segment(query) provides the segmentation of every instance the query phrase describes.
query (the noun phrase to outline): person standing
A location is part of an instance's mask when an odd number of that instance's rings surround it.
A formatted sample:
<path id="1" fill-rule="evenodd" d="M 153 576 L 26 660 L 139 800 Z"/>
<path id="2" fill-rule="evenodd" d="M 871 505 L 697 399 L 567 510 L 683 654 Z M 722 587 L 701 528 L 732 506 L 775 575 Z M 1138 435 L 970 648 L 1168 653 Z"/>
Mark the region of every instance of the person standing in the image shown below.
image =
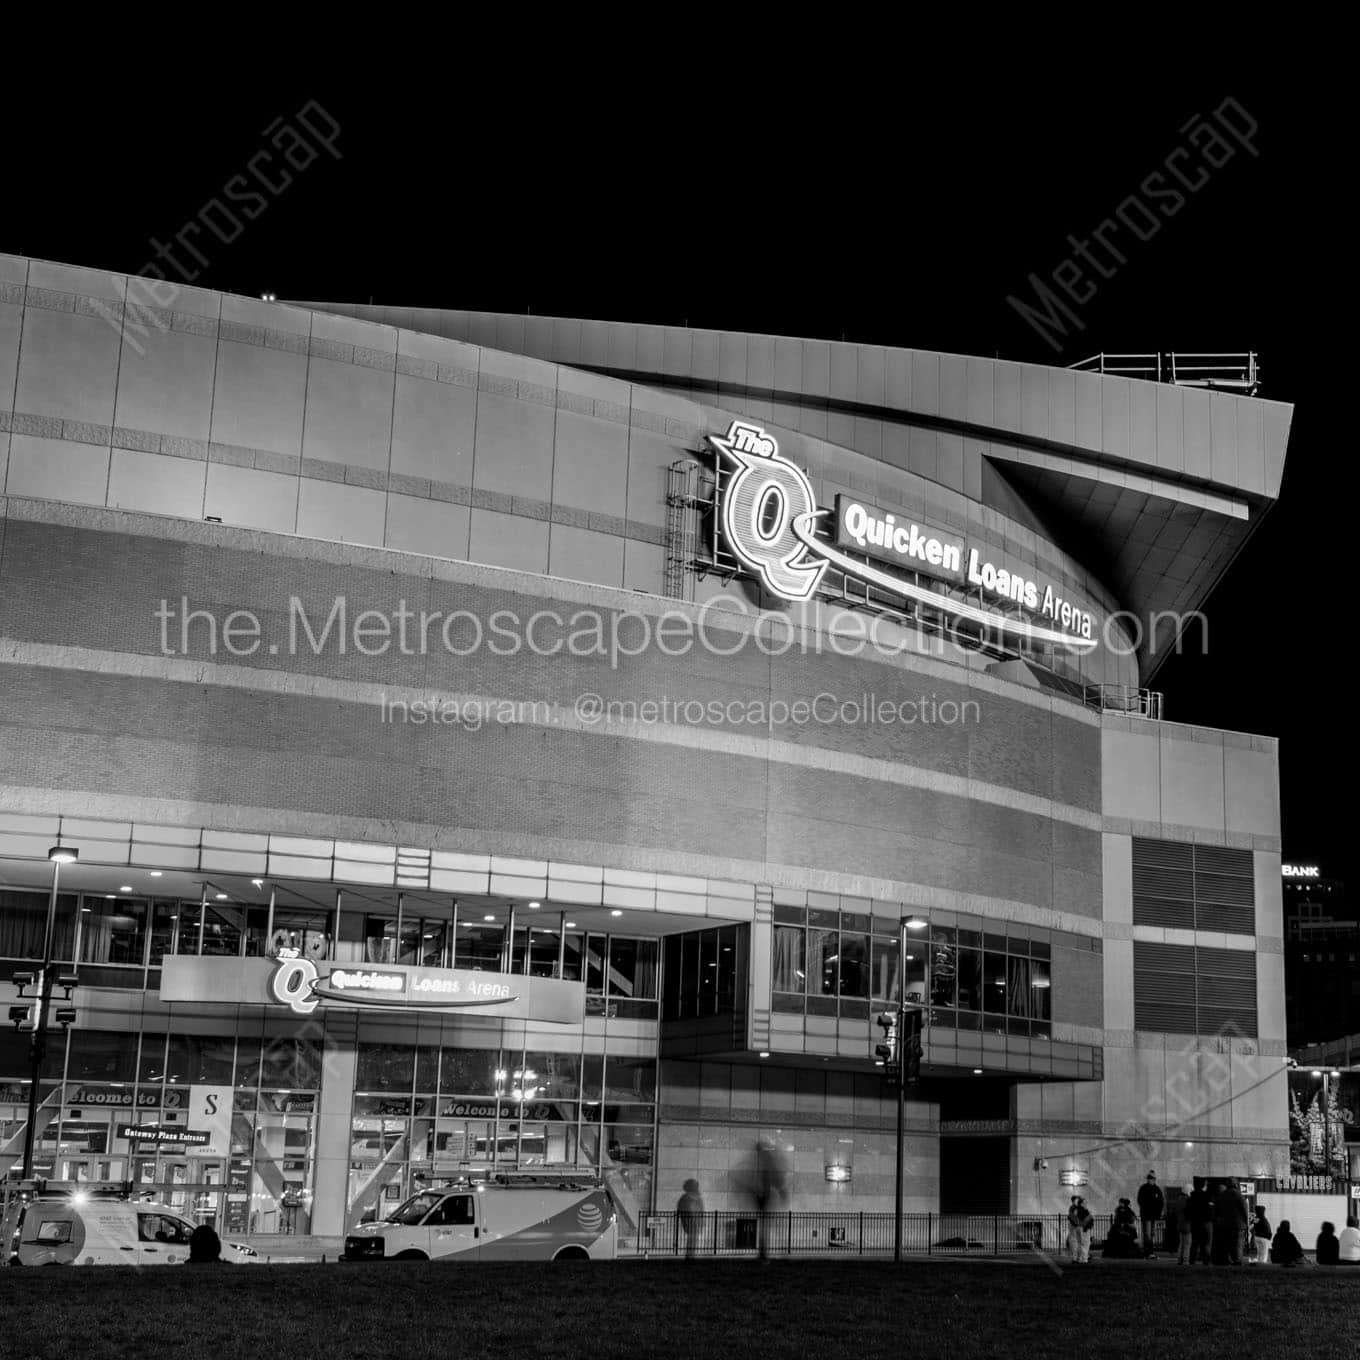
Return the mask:
<path id="1" fill-rule="evenodd" d="M 1251 1229 L 1251 1239 L 1249 1257 L 1250 1263 L 1265 1263 L 1268 1259 L 1271 1240 L 1273 1233 L 1265 1211 L 1265 1207 L 1258 1204 L 1255 1208 L 1255 1217 Z"/>
<path id="2" fill-rule="evenodd" d="M 698 1181 L 692 1178 L 684 1181 L 683 1192 L 677 1203 L 677 1213 L 685 1241 L 684 1255 L 688 1259 L 692 1259 L 695 1255 L 698 1237 L 701 1229 L 702 1217 L 705 1211 Z"/>
<path id="3" fill-rule="evenodd" d="M 1089 1263 L 1091 1234 L 1094 1223 L 1094 1219 L 1081 1196 L 1073 1196 L 1068 1213 L 1068 1223 L 1069 1227 L 1067 1243 L 1070 1257 L 1074 1264 Z"/>
<path id="4" fill-rule="evenodd" d="M 1210 1240 L 1212 1216 L 1212 1204 L 1202 1177 L 1195 1177 L 1188 1207 L 1188 1215 L 1191 1231 L 1191 1265 L 1200 1260 L 1205 1264 L 1210 1264 Z"/>
<path id="5" fill-rule="evenodd" d="M 1223 1183 L 1215 1200 L 1213 1226 L 1214 1235 L 1213 1258 L 1216 1263 L 1242 1265 L 1242 1247 L 1249 1223 L 1246 1203 L 1235 1181 L 1230 1180 Z"/>
<path id="6" fill-rule="evenodd" d="M 1190 1213 L 1190 1205 L 1193 1188 L 1189 1185 L 1182 1187 L 1182 1193 L 1176 1205 L 1176 1215 L 1178 1262 L 1182 1266 L 1189 1260 L 1193 1261 L 1192 1252 L 1193 1242 Z"/>
<path id="7" fill-rule="evenodd" d="M 1144 1184 L 1138 1191 L 1137 1200 L 1142 1232 L 1142 1251 L 1145 1259 L 1154 1259 L 1156 1225 L 1163 1215 L 1165 1207 L 1165 1196 L 1158 1185 L 1155 1172 L 1149 1171 Z"/>

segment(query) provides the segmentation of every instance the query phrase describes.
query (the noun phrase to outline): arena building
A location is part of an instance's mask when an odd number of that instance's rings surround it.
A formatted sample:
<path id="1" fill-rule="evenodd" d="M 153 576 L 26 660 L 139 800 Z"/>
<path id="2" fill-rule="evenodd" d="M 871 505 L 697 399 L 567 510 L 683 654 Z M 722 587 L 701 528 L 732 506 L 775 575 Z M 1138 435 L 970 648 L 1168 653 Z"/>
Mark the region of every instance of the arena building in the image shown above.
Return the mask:
<path id="1" fill-rule="evenodd" d="M 709 1209 L 747 1206 L 758 1137 L 791 1150 L 790 1208 L 890 1209 L 896 1101 L 875 1061 L 876 1016 L 904 998 L 926 1009 L 922 1079 L 907 1103 L 906 1209 L 1001 1212 L 1064 1209 L 1074 1180 L 1101 1202 L 1159 1174 L 1285 1175 L 1288 1157 L 1277 759 L 1272 739 L 1164 721 L 1153 673 L 1278 493 L 1291 413 L 1217 370 L 1078 371 L 847 343 L 573 320 L 244 298 L 0 256 L 0 961 L 0 991 L 20 1023 L 0 1036 L 0 1166 L 18 1167 L 26 1138 L 30 997 L 61 845 L 54 955 L 72 993 L 43 1063 L 33 1135 L 36 1169 L 59 1178 L 128 1179 L 229 1231 L 335 1234 L 421 1183 L 470 1166 L 572 1161 L 602 1169 L 630 1227 L 697 1178 Z"/>

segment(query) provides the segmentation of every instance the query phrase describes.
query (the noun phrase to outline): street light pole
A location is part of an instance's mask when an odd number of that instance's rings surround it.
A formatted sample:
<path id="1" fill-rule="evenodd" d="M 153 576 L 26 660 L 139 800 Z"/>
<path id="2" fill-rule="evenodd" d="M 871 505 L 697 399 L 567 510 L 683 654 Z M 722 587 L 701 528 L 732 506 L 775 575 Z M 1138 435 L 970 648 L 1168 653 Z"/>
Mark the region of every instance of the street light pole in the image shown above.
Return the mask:
<path id="1" fill-rule="evenodd" d="M 46 1053 L 47 1024 L 52 992 L 52 958 L 55 941 L 56 912 L 61 864 L 76 862 L 79 852 L 74 848 L 57 845 L 49 849 L 48 857 L 52 864 L 52 878 L 46 922 L 42 963 L 38 986 L 38 1000 L 30 1046 L 30 1078 L 22 1170 L 22 1178 L 26 1180 L 32 1177 L 41 1070 Z"/>
<path id="2" fill-rule="evenodd" d="M 899 925 L 899 955 L 897 1041 L 897 1091 L 895 1169 L 894 1262 L 900 1265 L 902 1258 L 904 1169 L 904 1139 L 906 1063 L 906 983 L 907 923 L 904 917 Z"/>
<path id="3" fill-rule="evenodd" d="M 906 967 L 909 932 L 924 930 L 929 922 L 914 915 L 901 918 L 899 924 L 899 955 L 897 1025 L 897 1105 L 895 1169 L 894 1262 L 899 1264 L 902 1259 L 905 1125 L 905 1095 L 909 1066 L 909 1046 L 915 1040 L 916 1030 L 914 1025 L 910 1039 L 907 1028 Z M 924 1029 L 924 1010 L 922 1006 L 921 1025 Z"/>

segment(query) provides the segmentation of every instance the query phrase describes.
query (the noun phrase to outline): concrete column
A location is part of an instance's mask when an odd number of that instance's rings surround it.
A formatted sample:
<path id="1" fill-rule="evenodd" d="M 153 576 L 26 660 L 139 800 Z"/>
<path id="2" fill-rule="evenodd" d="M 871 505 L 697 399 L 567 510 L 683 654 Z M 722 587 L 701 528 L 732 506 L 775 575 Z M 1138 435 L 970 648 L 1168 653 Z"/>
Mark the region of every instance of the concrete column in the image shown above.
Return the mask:
<path id="1" fill-rule="evenodd" d="M 351 1122 L 357 1062 L 357 1019 L 355 1015 L 336 1012 L 326 1016 L 323 1056 L 323 1071 L 316 1134 L 316 1163 L 312 1223 L 312 1232 L 319 1236 L 343 1235 L 351 1148 Z"/>

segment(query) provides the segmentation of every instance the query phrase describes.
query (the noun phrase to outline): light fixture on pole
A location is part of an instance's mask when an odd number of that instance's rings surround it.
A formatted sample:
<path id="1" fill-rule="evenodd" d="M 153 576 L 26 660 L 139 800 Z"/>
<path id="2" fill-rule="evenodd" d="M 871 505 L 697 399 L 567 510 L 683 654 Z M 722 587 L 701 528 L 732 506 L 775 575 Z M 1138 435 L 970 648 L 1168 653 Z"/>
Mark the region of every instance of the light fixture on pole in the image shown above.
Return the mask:
<path id="1" fill-rule="evenodd" d="M 27 1118 L 21 1176 L 26 1180 L 32 1178 L 36 1126 L 39 1102 L 39 1086 L 42 1068 L 46 1053 L 46 1036 L 53 981 L 52 957 L 55 943 L 56 910 L 61 865 L 77 862 L 79 852 L 75 847 L 58 845 L 49 848 L 48 858 L 52 865 L 52 877 L 45 930 L 42 964 L 36 981 L 37 1003 L 30 1043 L 30 1080 Z"/>

